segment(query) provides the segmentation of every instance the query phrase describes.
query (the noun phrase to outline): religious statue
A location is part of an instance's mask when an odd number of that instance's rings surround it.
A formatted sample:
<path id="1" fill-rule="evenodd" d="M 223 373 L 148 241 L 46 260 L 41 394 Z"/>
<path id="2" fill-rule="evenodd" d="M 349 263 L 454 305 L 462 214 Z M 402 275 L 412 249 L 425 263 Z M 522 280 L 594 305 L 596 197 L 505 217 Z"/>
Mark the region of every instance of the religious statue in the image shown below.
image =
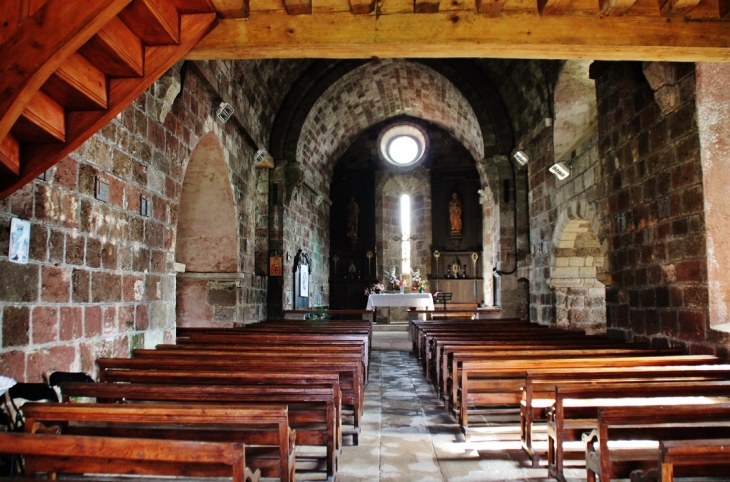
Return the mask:
<path id="1" fill-rule="evenodd" d="M 462 206 L 457 194 L 453 192 L 451 201 L 449 203 L 449 209 L 451 229 L 451 236 L 462 236 Z"/>
<path id="2" fill-rule="evenodd" d="M 346 207 L 347 223 L 347 237 L 353 239 L 357 239 L 358 235 L 359 207 L 357 203 L 356 204 L 355 199 L 352 195 L 349 202 Z"/>

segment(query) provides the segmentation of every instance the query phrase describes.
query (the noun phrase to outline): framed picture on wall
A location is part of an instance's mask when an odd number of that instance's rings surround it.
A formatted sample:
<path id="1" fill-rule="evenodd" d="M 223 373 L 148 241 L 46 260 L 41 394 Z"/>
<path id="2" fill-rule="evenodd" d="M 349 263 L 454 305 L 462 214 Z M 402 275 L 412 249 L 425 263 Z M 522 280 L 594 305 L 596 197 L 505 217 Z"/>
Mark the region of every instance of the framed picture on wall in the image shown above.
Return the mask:
<path id="1" fill-rule="evenodd" d="M 9 249 L 8 257 L 11 262 L 22 264 L 27 264 L 29 256 L 30 222 L 28 221 L 24 221 L 18 218 L 13 218 L 11 221 Z"/>
<path id="2" fill-rule="evenodd" d="M 300 297 L 308 297 L 309 288 L 308 275 L 308 270 L 306 265 L 302 265 L 300 268 Z"/>
<path id="3" fill-rule="evenodd" d="M 283 268 L 282 257 L 278 256 L 270 256 L 270 268 L 269 275 L 273 277 L 281 277 L 283 273 Z"/>

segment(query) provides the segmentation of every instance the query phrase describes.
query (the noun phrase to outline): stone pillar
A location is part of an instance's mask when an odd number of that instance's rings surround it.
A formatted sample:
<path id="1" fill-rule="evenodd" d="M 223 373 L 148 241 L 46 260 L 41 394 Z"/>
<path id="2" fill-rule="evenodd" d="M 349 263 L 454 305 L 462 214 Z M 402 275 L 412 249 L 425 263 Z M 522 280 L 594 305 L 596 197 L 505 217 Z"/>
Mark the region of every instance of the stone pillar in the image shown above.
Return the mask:
<path id="1" fill-rule="evenodd" d="M 709 298 L 710 326 L 716 330 L 730 331 L 730 238 L 727 234 L 730 230 L 730 199 L 727 194 L 727 187 L 730 183 L 730 92 L 727 86 L 730 75 L 730 64 L 697 63 L 696 68 L 697 90 L 697 111 L 704 190 L 704 200 Z"/>

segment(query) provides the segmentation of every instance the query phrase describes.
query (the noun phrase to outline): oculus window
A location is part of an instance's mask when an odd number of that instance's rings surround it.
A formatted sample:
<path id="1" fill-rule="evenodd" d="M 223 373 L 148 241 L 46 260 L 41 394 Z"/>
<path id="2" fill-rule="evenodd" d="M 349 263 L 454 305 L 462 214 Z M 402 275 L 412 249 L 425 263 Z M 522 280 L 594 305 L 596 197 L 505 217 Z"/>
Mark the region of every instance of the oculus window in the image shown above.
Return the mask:
<path id="1" fill-rule="evenodd" d="M 393 165 L 401 167 L 405 167 L 413 165 L 417 163 L 423 158 L 426 148 L 427 143 L 425 134 L 417 126 L 410 124 L 398 124 L 385 130 L 381 136 L 380 143 L 380 154 L 386 161 Z"/>

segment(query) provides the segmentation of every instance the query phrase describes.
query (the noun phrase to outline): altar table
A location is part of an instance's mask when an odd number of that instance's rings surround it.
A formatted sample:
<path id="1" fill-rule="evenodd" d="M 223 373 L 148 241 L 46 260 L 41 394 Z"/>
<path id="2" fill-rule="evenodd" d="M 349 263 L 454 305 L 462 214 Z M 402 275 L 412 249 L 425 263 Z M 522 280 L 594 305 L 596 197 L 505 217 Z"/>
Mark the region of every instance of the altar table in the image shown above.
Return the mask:
<path id="1" fill-rule="evenodd" d="M 418 309 L 434 310 L 433 298 L 431 293 L 392 293 L 394 294 L 387 293 L 385 294 L 369 294 L 366 310 L 372 310 L 376 307 L 414 307 Z"/>

